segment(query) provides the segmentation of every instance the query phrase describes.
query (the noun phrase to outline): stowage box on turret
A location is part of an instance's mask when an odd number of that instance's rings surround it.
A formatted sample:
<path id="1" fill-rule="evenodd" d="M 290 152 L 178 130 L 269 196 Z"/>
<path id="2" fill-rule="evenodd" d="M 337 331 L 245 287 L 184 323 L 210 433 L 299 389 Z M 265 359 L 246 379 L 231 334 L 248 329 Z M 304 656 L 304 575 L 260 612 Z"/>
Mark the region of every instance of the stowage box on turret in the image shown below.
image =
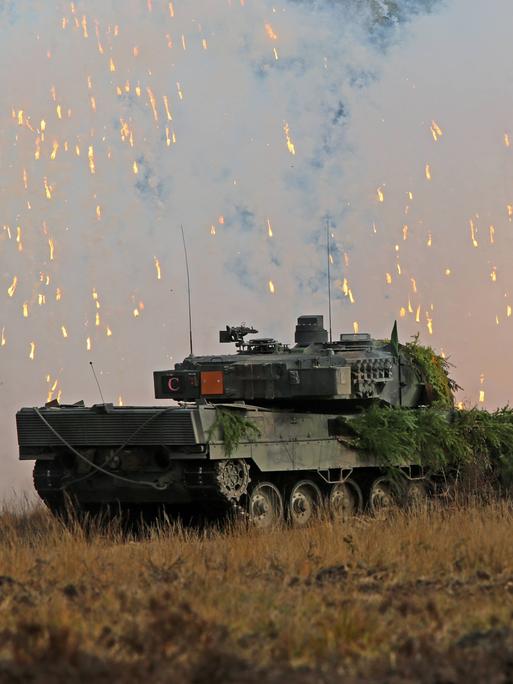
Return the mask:
<path id="1" fill-rule="evenodd" d="M 293 347 L 269 338 L 244 339 L 258 331 L 244 325 L 220 331 L 220 343 L 235 343 L 236 353 L 223 355 L 189 356 L 172 369 L 154 372 L 155 398 L 169 401 L 160 407 L 114 407 L 111 403 L 91 406 L 50 404 L 42 408 L 22 408 L 16 415 L 21 460 L 35 460 L 34 483 L 40 496 L 57 514 L 68 500 L 85 511 L 107 506 L 141 508 L 165 506 L 169 512 L 193 508 L 207 514 L 229 507 L 245 512 L 257 526 L 266 527 L 286 518 L 295 525 L 305 525 L 321 507 L 340 519 L 367 506 L 372 509 L 388 506 L 397 496 L 397 484 L 390 481 L 372 454 L 357 451 L 340 427 L 374 404 L 418 408 L 430 403 L 430 390 L 421 371 L 393 338 L 390 342 L 374 340 L 366 333 L 342 334 L 338 340 L 330 341 L 321 315 L 306 315 L 298 317 Z M 427 492 L 421 467 L 406 462 L 402 468 L 406 497 L 423 495 Z"/>

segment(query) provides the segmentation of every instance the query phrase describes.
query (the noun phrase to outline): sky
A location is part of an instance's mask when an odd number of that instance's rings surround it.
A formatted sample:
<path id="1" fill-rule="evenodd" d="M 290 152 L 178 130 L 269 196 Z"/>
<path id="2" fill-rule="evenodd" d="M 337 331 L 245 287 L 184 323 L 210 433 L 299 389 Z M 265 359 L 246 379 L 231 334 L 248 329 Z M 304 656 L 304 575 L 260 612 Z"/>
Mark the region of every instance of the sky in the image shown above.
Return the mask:
<path id="1" fill-rule="evenodd" d="M 0 497 L 31 491 L 31 464 L 18 463 L 14 413 L 22 406 L 42 405 L 47 399 L 100 401 L 89 362 L 93 360 L 106 400 L 131 405 L 154 403 L 152 371 L 171 367 L 188 353 L 186 282 L 180 225 L 184 226 L 191 270 L 195 353 L 218 351 L 217 332 L 227 324 L 251 323 L 263 334 L 291 343 L 297 315 L 327 312 L 326 220 L 331 232 L 334 332 L 362 330 L 387 337 L 397 318 L 401 342 L 415 336 L 450 357 L 462 402 L 494 409 L 512 400 L 513 270 L 509 268 L 513 244 L 513 48 L 508 34 L 513 8 L 507 0 L 495 0 L 492 8 L 474 0 L 447 0 L 443 2 L 208 0 L 146 0 L 37 3 L 24 0 L 0 3 L 0 169 Z"/>

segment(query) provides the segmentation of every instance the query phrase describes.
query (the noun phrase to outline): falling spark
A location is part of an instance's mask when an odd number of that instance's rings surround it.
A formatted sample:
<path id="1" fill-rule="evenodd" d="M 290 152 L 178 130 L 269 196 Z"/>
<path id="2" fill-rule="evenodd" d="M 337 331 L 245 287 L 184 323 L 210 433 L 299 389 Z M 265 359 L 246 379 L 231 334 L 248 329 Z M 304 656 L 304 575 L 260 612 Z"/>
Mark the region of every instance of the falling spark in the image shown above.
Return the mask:
<path id="1" fill-rule="evenodd" d="M 478 247 L 478 244 L 476 236 L 477 234 L 477 230 L 475 227 L 473 220 L 471 219 L 469 222 L 471 233 L 471 238 L 473 246 L 476 248 Z"/>
<path id="2" fill-rule="evenodd" d="M 54 140 L 52 150 L 50 157 L 51 160 L 55 160 L 59 146 L 58 142 Z"/>
<path id="3" fill-rule="evenodd" d="M 381 186 L 377 188 L 377 197 L 379 202 L 382 203 L 384 202 L 384 193 L 383 186 L 382 188 Z"/>
<path id="4" fill-rule="evenodd" d="M 504 143 L 507 148 L 509 148 L 511 145 L 511 139 L 509 133 L 505 132 L 504 135 Z"/>
<path id="5" fill-rule="evenodd" d="M 442 130 L 440 128 L 434 119 L 431 123 L 431 131 L 433 138 L 436 142 L 443 134 Z"/>
<path id="6" fill-rule="evenodd" d="M 291 139 L 289 126 L 287 122 L 284 122 L 284 124 L 283 129 L 285 134 L 288 151 L 293 155 L 296 155 L 295 146 Z"/>
<path id="7" fill-rule="evenodd" d="M 427 314 L 426 313 L 427 322 L 427 326 L 429 334 L 432 335 L 433 333 L 433 329 L 432 318 Z"/>
<path id="8" fill-rule="evenodd" d="M 148 86 L 147 91 L 150 102 L 153 114 L 154 121 L 158 123 L 158 114 L 156 106 L 156 100 L 154 95 L 151 89 Z"/>
<path id="9" fill-rule="evenodd" d="M 101 218 L 101 209 L 100 205 L 97 205 L 96 208 L 96 216 L 97 220 L 100 220 Z"/>
<path id="10" fill-rule="evenodd" d="M 29 309 L 28 302 L 24 302 L 22 306 L 23 313 L 23 317 L 25 318 L 28 318 L 29 314 Z"/>
<path id="11" fill-rule="evenodd" d="M 493 244 L 495 243 L 494 237 L 495 235 L 495 227 L 492 225 L 490 225 L 489 230 L 490 243 Z"/>
<path id="12" fill-rule="evenodd" d="M 31 342 L 30 345 L 29 359 L 32 360 L 34 360 L 35 356 L 35 351 L 36 347 L 35 342 Z"/>
<path id="13" fill-rule="evenodd" d="M 214 225 L 212 223 L 210 230 L 210 234 L 213 236 L 217 235 L 216 234 L 216 229 Z"/>
<path id="14" fill-rule="evenodd" d="M 135 318 L 139 317 L 140 313 L 138 308 L 137 307 L 133 309 L 133 314 L 134 318 Z"/>
<path id="15" fill-rule="evenodd" d="M 156 270 L 157 278 L 159 281 L 161 278 L 161 269 L 159 261 L 157 257 L 155 255 L 154 257 L 154 262 Z"/>
<path id="16" fill-rule="evenodd" d="M 484 390 L 480 390 L 479 395 L 479 403 L 484 403 L 485 401 L 485 392 Z"/>
<path id="17" fill-rule="evenodd" d="M 492 267 L 492 270 L 490 274 L 490 277 L 493 282 L 495 282 L 497 281 L 497 277 L 496 266 Z"/>
<path id="18" fill-rule="evenodd" d="M 266 23 L 265 25 L 265 29 L 266 33 L 270 40 L 276 41 L 278 38 L 277 34 L 274 31 L 271 25 L 272 24 Z"/>
<path id="19" fill-rule="evenodd" d="M 270 293 L 273 294 L 275 293 L 275 288 L 274 284 L 272 280 L 269 280 L 268 285 Z"/>
<path id="20" fill-rule="evenodd" d="M 430 233 L 428 233 L 427 246 L 430 247 L 432 246 L 432 234 Z"/>
<path id="21" fill-rule="evenodd" d="M 359 323 L 358 321 L 354 321 L 353 324 L 353 329 L 355 334 L 358 334 L 359 332 Z"/>
<path id="22" fill-rule="evenodd" d="M 134 160 L 132 168 L 134 174 L 138 174 L 138 166 L 136 161 Z"/>
<path id="23" fill-rule="evenodd" d="M 95 173 L 94 150 L 92 145 L 91 144 L 88 148 L 88 153 L 89 167 L 91 174 L 95 174 Z"/>
<path id="24" fill-rule="evenodd" d="M 168 120 L 170 121 L 172 120 L 172 116 L 170 111 L 168 102 L 168 98 L 165 94 L 163 97 L 163 98 L 166 114 Z"/>
<path id="25" fill-rule="evenodd" d="M 45 194 L 47 199 L 50 200 L 52 197 L 52 189 L 50 185 L 49 185 L 46 177 L 44 177 L 43 182 L 44 182 Z"/>
<path id="26" fill-rule="evenodd" d="M 431 169 L 430 164 L 426 164 L 425 169 L 425 175 L 427 180 L 430 181 L 431 181 L 432 178 L 431 173 Z"/>
<path id="27" fill-rule="evenodd" d="M 117 405 L 121 407 L 122 406 L 124 405 L 122 396 L 120 395 L 119 394 L 117 401 Z"/>
<path id="28" fill-rule="evenodd" d="M 56 301 L 60 301 L 62 297 L 62 292 L 60 288 L 57 288 L 56 290 L 55 297 Z"/>
<path id="29" fill-rule="evenodd" d="M 63 324 L 61 327 L 61 332 L 63 337 L 66 338 L 68 337 L 68 333 L 66 328 Z"/>
<path id="30" fill-rule="evenodd" d="M 511 305 L 507 305 L 506 310 L 506 314 L 508 318 L 512 316 L 512 309 Z"/>
<path id="31" fill-rule="evenodd" d="M 110 72 L 114 72 L 116 71 L 116 67 L 114 62 L 111 56 L 109 63 L 109 68 Z"/>
<path id="32" fill-rule="evenodd" d="M 392 276 L 388 271 L 385 276 L 387 285 L 388 284 L 392 284 Z"/>
<path id="33" fill-rule="evenodd" d="M 180 100 L 183 100 L 183 94 L 180 83 L 178 82 L 175 84 L 177 85 L 177 89 L 178 95 Z"/>
<path id="34" fill-rule="evenodd" d="M 14 276 L 12 282 L 7 291 L 9 296 L 9 297 L 13 297 L 14 294 L 16 290 L 18 280 L 17 276 Z"/>
<path id="35" fill-rule="evenodd" d="M 53 239 L 49 239 L 48 241 L 49 247 L 49 255 L 50 261 L 53 261 L 54 259 L 54 243 Z"/>
<path id="36" fill-rule="evenodd" d="M 28 190 L 28 177 L 26 169 L 24 167 L 23 172 L 23 182 L 25 190 Z"/>
<path id="37" fill-rule="evenodd" d="M 110 327 L 107 326 L 106 329 L 106 334 L 108 337 L 112 336 L 112 332 L 110 328 Z"/>
<path id="38" fill-rule="evenodd" d="M 403 225 L 403 240 L 407 240 L 408 236 L 408 235 L 409 228 L 407 224 Z"/>
<path id="39" fill-rule="evenodd" d="M 87 351 L 91 351 L 92 347 L 91 338 L 89 337 L 87 337 L 86 342 L 86 349 Z"/>

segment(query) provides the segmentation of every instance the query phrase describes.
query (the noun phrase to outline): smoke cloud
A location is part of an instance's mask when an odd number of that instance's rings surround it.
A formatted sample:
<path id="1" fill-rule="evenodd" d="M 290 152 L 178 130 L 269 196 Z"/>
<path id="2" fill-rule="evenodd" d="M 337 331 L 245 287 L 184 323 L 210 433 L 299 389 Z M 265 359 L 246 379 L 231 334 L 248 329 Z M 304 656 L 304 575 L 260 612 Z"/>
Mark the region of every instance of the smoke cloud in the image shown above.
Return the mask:
<path id="1" fill-rule="evenodd" d="M 100 401 L 88 362 L 93 359 L 106 400 L 128 404 L 153 403 L 152 370 L 169 367 L 188 353 L 185 275 L 180 226 L 184 224 L 191 264 L 195 353 L 217 350 L 217 330 L 227 323 L 251 322 L 265 334 L 290 342 L 296 315 L 326 311 L 325 221 L 329 220 L 333 246 L 334 330 L 358 329 L 387 337 L 397 317 L 402 341 L 419 331 L 423 340 L 450 355 L 466 401 L 494 406 L 508 402 L 513 360 L 507 352 L 513 324 L 509 259 L 513 238 L 513 138 L 509 22 L 512 10 L 507 0 L 497 0 L 492 9 L 457 0 L 445 2 L 311 2 L 236 0 L 141 1 L 56 3 L 42 10 L 29 0 L 1 4 L 0 84 L 4 105 L 0 113 L 1 184 L 0 259 L 0 494 L 30 489 L 30 466 L 17 463 L 14 411 L 58 396 L 62 402 Z"/>

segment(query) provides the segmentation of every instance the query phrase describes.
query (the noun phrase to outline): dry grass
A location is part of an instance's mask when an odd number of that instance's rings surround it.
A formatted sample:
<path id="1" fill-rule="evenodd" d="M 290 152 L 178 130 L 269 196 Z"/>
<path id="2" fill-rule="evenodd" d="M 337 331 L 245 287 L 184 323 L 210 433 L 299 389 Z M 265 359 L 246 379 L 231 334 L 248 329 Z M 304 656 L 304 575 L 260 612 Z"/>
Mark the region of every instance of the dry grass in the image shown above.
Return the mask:
<path id="1" fill-rule="evenodd" d="M 0 680 L 138 681 L 144 676 L 154 682 L 253 682 L 290 680 L 296 682 L 343 681 L 511 681 L 513 670 L 513 508 L 506 503 L 394 514 L 389 520 L 356 519 L 342 528 L 323 521 L 306 530 L 277 529 L 267 535 L 235 525 L 229 530 L 194 531 L 171 525 L 148 532 L 142 539 L 129 538 L 113 525 L 105 532 L 63 527 L 40 508 L 0 513 Z"/>

